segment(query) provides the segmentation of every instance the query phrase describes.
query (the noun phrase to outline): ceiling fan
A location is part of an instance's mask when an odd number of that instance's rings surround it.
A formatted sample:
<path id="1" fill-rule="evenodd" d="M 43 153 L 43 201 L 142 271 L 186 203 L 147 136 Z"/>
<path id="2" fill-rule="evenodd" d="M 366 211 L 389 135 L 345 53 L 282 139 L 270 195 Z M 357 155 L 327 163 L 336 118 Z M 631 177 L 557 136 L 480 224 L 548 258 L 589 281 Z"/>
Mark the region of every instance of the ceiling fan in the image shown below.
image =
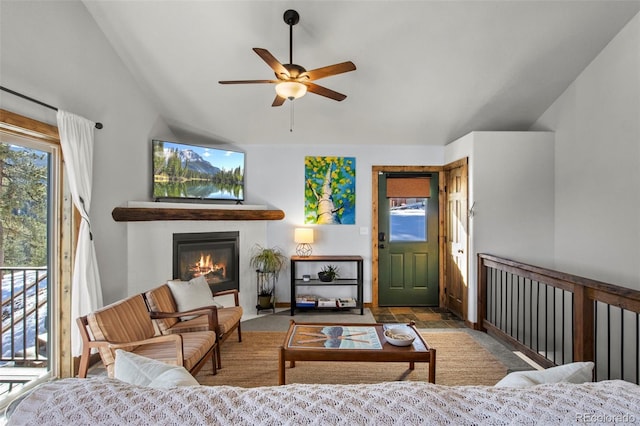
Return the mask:
<path id="1" fill-rule="evenodd" d="M 356 66 L 350 61 L 340 63 L 308 71 L 303 67 L 293 63 L 292 47 L 293 26 L 299 22 L 299 13 L 294 10 L 286 10 L 283 17 L 285 22 L 289 27 L 289 64 L 281 64 L 268 50 L 260 48 L 252 48 L 274 71 L 276 79 L 266 80 L 245 80 L 219 81 L 220 84 L 256 84 L 271 83 L 275 84 L 276 96 L 271 106 L 281 106 L 287 99 L 293 100 L 303 96 L 307 91 L 338 101 L 344 100 L 347 96 L 312 82 L 313 81 L 339 74 L 356 70 Z"/>

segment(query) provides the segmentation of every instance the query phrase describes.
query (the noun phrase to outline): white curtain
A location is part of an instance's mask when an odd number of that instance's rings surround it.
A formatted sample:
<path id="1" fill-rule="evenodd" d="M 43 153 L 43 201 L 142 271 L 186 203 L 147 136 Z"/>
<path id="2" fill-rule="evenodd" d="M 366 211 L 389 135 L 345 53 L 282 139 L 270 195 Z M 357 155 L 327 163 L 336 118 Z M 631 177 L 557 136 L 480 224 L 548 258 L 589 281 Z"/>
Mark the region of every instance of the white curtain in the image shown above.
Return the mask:
<path id="1" fill-rule="evenodd" d="M 82 348 L 82 342 L 76 323 L 77 318 L 95 310 L 103 305 L 101 286 L 89 215 L 91 202 L 94 135 L 95 123 L 73 114 L 60 110 L 57 114 L 57 121 L 64 160 L 74 204 L 81 214 L 82 220 L 80 226 L 75 256 L 71 295 L 71 334 L 72 356 L 80 356 Z"/>

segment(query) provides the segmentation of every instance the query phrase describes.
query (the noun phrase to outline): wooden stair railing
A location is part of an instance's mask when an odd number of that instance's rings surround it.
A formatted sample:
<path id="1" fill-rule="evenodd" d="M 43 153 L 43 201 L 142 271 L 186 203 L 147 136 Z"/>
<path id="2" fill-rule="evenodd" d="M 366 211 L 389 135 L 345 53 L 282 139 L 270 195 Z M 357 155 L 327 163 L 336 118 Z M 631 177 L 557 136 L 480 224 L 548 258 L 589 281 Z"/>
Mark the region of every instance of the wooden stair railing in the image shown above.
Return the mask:
<path id="1" fill-rule="evenodd" d="M 487 254 L 478 254 L 478 328 L 497 337 L 545 367 L 579 361 L 594 361 L 596 365 L 594 376 L 596 380 L 621 379 L 640 384 L 640 291 L 523 263 Z"/>

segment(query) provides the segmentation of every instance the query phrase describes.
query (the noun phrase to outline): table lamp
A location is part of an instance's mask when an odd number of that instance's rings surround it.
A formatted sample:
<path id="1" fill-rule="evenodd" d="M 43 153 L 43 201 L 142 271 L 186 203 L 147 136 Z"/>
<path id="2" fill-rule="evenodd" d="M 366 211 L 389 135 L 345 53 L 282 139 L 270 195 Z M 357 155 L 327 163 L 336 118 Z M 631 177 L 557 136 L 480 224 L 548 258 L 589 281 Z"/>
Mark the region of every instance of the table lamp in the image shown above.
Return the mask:
<path id="1" fill-rule="evenodd" d="M 296 252 L 299 256 L 306 257 L 310 256 L 312 252 L 312 248 L 310 244 L 314 242 L 314 238 L 313 229 L 309 228 L 295 228 L 294 240 L 298 244 L 296 248 Z"/>

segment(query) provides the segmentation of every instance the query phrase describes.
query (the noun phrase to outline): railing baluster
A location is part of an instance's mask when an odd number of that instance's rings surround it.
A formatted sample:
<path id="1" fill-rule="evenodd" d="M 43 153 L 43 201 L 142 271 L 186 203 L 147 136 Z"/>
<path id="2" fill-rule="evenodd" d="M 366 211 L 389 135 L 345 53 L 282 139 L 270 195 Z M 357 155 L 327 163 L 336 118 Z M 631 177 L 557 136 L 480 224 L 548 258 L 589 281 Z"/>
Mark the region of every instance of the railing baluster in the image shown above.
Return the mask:
<path id="1" fill-rule="evenodd" d="M 520 276 L 518 276 L 517 279 L 517 293 L 516 297 L 517 301 L 516 322 L 516 340 L 520 341 L 519 340 L 520 336 Z"/>
<path id="2" fill-rule="evenodd" d="M 502 316 L 501 325 L 501 329 L 506 333 L 508 325 L 508 272 L 505 271 L 503 276 L 502 293 L 502 299 L 501 297 L 502 305 L 501 310 Z"/>
<path id="3" fill-rule="evenodd" d="M 540 343 L 539 342 L 539 334 L 540 336 L 539 330 L 540 326 L 539 325 L 539 317 L 540 319 L 539 310 L 539 302 L 540 284 L 537 280 L 536 282 L 536 348 L 536 352 L 540 353 L 539 352 Z"/>
<path id="4" fill-rule="evenodd" d="M 495 324 L 496 319 L 495 314 L 495 269 L 489 267 L 488 281 L 487 286 L 491 292 L 490 297 L 487 298 L 487 310 L 490 315 L 489 319 L 492 324 Z"/>
<path id="5" fill-rule="evenodd" d="M 611 305 L 607 305 L 607 319 L 606 317 L 607 330 L 607 379 L 611 379 L 611 317 Z"/>
<path id="6" fill-rule="evenodd" d="M 513 304 L 514 306 L 513 299 L 514 301 L 513 280 L 513 274 L 509 274 L 510 279 L 510 283 L 509 287 L 510 293 L 510 305 L 509 303 L 510 311 L 510 335 L 513 336 L 513 328 L 514 320 L 513 315 L 514 311 Z"/>
<path id="7" fill-rule="evenodd" d="M 597 328 L 594 332 L 594 365 L 595 363 L 594 370 L 594 381 L 598 381 L 598 364 L 599 366 L 598 360 L 599 356 L 598 345 L 598 335 Z M 598 303 L 594 303 L 594 324 L 598 324 Z"/>
<path id="8" fill-rule="evenodd" d="M 12 288 L 11 295 L 12 293 L 11 302 L 12 307 L 11 312 L 11 323 L 10 334 L 11 338 L 10 343 L 11 353 L 11 357 L 13 360 L 13 355 L 15 352 L 14 348 L 15 344 L 14 338 L 15 336 L 14 329 L 15 331 L 15 301 L 14 297 L 15 293 L 15 271 L 11 271 L 11 276 Z"/>
<path id="9" fill-rule="evenodd" d="M 565 324 L 566 326 L 565 319 L 565 309 L 566 303 L 565 298 L 566 292 L 562 289 L 561 298 L 561 322 L 562 326 L 561 331 L 561 363 L 564 364 L 565 362 Z"/>
<path id="10" fill-rule="evenodd" d="M 35 359 L 38 360 L 39 358 L 39 349 L 38 345 L 39 327 L 40 327 L 39 322 L 39 290 L 40 276 L 39 271 L 36 271 L 35 282 L 34 284 L 35 288 L 34 300 L 35 302 L 35 309 L 34 313 L 35 325 L 34 345 Z"/>
<path id="11" fill-rule="evenodd" d="M 554 363 L 557 363 L 556 340 L 556 291 L 554 288 L 552 291 L 552 312 L 553 310 L 552 319 L 552 349 L 554 357 L 553 358 Z"/>
<path id="12" fill-rule="evenodd" d="M 503 279 L 505 272 L 501 270 L 500 275 L 500 284 L 499 305 L 499 311 L 498 326 L 502 331 L 503 317 L 503 294 L 504 284 Z"/>
<path id="13" fill-rule="evenodd" d="M 505 271 L 504 280 L 504 284 L 503 307 L 503 331 L 508 335 L 509 317 L 509 273 Z"/>
<path id="14" fill-rule="evenodd" d="M 529 347 L 532 348 L 533 346 L 533 281 L 529 279 L 529 334 Z"/>
<path id="15" fill-rule="evenodd" d="M 500 270 L 496 278 L 497 279 L 496 284 L 496 303 L 495 307 L 496 311 L 496 323 L 495 323 L 497 327 L 500 327 L 501 323 L 501 299 L 502 295 L 501 291 L 502 287 L 502 273 Z"/>
<path id="16" fill-rule="evenodd" d="M 498 312 L 497 304 L 498 290 L 498 281 L 497 270 L 494 269 L 494 273 L 493 290 L 493 304 L 492 308 L 493 314 L 493 325 L 494 323 L 497 327 L 498 320 L 498 316 L 497 318 Z"/>
<path id="17" fill-rule="evenodd" d="M 620 379 L 624 380 L 624 324 L 625 323 L 624 316 L 624 310 L 620 309 L 621 318 L 620 325 Z"/>
<path id="18" fill-rule="evenodd" d="M 636 383 L 640 383 L 640 314 L 636 314 L 636 332 L 635 336 L 636 340 L 636 366 L 635 364 L 636 370 Z"/>
<path id="19" fill-rule="evenodd" d="M 548 306 L 548 291 L 549 287 L 545 285 L 543 286 L 544 292 L 544 352 L 546 357 L 549 358 L 548 341 L 549 337 L 548 336 L 548 326 L 549 320 L 548 315 L 549 317 Z"/>
<path id="20" fill-rule="evenodd" d="M 28 329 L 27 322 L 27 308 L 28 302 L 27 295 L 28 291 L 27 282 L 27 276 L 26 271 L 23 271 L 23 287 L 22 300 L 23 300 L 22 311 L 22 358 L 24 362 L 27 358 L 26 350 L 27 346 L 27 333 Z"/>

